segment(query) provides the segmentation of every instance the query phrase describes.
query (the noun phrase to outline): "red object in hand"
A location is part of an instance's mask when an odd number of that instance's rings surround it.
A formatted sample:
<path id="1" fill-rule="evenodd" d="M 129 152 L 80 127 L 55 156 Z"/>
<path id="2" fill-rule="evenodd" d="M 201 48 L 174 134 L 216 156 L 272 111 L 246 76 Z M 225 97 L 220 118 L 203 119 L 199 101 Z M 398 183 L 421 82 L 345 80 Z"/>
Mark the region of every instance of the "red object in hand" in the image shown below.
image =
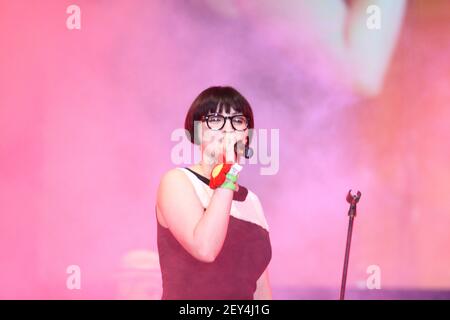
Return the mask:
<path id="1" fill-rule="evenodd" d="M 226 175 L 230 170 L 233 164 L 227 163 L 223 163 L 216 165 L 211 172 L 211 176 L 209 185 L 211 189 L 215 189 L 219 187 L 224 183 L 226 179 Z"/>

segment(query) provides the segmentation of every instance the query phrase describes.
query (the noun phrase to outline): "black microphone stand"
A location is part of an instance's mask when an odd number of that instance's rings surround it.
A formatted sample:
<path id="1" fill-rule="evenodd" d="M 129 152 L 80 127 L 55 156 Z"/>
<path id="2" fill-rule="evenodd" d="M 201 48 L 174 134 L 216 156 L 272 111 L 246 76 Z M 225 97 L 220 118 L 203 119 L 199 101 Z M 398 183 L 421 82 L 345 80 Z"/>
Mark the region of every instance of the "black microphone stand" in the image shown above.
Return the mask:
<path id="1" fill-rule="evenodd" d="M 340 294 L 340 300 L 344 300 L 345 296 L 345 293 L 347 274 L 349 257 L 351 241 L 352 236 L 353 222 L 357 212 L 357 204 L 361 196 L 361 192 L 359 190 L 356 195 L 351 195 L 351 188 L 347 195 L 346 199 L 349 204 L 350 202 L 350 207 L 348 212 L 349 220 L 347 239 L 345 254 L 344 264 L 342 278 Z"/>

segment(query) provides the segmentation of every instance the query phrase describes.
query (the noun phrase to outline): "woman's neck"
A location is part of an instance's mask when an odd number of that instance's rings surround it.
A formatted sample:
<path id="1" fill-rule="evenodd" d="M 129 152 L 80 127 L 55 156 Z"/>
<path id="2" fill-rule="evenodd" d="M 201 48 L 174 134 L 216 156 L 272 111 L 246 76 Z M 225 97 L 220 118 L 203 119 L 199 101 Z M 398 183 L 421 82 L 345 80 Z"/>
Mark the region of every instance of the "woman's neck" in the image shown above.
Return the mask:
<path id="1" fill-rule="evenodd" d="M 202 161 L 192 166 L 191 169 L 208 179 L 210 179 L 212 170 L 216 164 L 214 162 L 212 165 Z"/>

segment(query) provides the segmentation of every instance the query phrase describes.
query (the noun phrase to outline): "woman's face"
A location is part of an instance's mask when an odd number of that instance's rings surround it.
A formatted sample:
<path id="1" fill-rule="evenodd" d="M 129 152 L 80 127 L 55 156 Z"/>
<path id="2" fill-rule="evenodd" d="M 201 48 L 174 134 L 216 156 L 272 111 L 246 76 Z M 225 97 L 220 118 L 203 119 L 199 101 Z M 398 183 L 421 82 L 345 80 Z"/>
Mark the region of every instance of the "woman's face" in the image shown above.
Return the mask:
<path id="1" fill-rule="evenodd" d="M 238 112 L 231 108 L 229 113 L 225 112 L 225 108 L 221 111 L 223 112 L 209 113 L 201 125 L 201 141 L 202 159 L 211 163 L 235 162 L 239 162 L 240 155 L 234 153 L 234 146 L 239 140 L 245 145 L 248 134 L 248 120 L 244 117 L 242 113 Z"/>

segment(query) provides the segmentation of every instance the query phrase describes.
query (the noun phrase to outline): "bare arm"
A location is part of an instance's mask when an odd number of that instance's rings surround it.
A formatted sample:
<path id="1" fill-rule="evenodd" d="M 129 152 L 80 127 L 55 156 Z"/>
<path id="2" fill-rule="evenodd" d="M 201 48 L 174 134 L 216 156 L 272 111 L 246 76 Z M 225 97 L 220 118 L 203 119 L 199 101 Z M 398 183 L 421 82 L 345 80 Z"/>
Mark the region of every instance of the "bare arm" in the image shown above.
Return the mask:
<path id="1" fill-rule="evenodd" d="M 190 254 L 199 260 L 206 262 L 213 262 L 219 253 L 223 245 L 228 227 L 229 215 L 234 191 L 227 189 L 219 188 L 215 189 L 209 205 L 205 211 L 199 200 L 191 183 L 184 173 L 177 169 L 173 169 L 165 174 L 162 179 L 158 190 L 157 201 L 157 205 L 173 235 Z"/>

